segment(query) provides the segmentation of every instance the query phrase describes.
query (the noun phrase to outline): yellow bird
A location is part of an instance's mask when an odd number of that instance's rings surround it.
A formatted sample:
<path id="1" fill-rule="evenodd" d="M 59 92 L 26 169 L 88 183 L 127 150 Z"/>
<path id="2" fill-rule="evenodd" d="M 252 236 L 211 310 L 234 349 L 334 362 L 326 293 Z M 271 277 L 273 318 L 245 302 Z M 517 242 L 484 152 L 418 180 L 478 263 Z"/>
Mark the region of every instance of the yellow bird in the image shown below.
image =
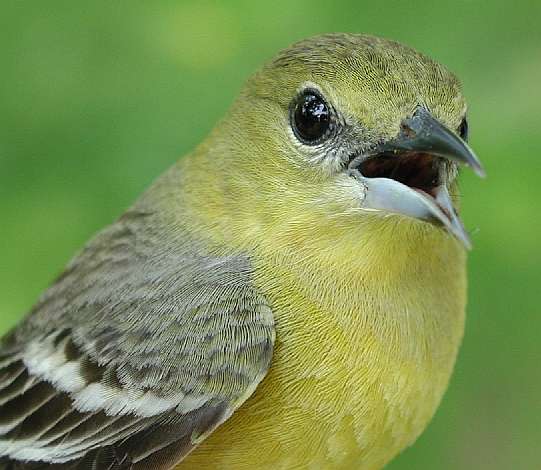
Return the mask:
<path id="1" fill-rule="evenodd" d="M 463 333 L 466 296 L 465 248 L 470 243 L 457 213 L 457 172 L 461 162 L 483 175 L 482 167 L 467 143 L 466 104 L 457 78 L 438 63 L 397 42 L 364 35 L 332 34 L 304 40 L 283 51 L 251 77 L 230 110 L 205 141 L 163 175 L 117 221 L 94 237 L 41 297 L 27 317 L 2 340 L 0 351 L 0 469 L 31 469 L 379 469 L 418 437 L 433 415 L 448 384 Z"/>

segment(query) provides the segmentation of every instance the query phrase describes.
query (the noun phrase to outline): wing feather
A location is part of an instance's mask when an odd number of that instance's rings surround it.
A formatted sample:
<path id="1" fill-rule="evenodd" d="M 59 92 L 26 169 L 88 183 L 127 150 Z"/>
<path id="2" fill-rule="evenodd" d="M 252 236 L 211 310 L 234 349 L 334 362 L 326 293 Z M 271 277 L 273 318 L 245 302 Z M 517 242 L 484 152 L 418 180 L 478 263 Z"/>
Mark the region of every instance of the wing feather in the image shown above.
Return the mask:
<path id="1" fill-rule="evenodd" d="M 46 292 L 22 324 L 3 339 L 0 349 L 0 469 L 164 469 L 172 467 L 227 418 L 254 389 L 269 367 L 274 339 L 274 327 L 272 313 L 263 296 L 253 287 L 251 266 L 247 257 L 236 255 L 210 255 L 181 230 L 171 240 L 163 236 L 167 231 L 158 215 L 147 209 L 135 208 L 96 237 Z"/>

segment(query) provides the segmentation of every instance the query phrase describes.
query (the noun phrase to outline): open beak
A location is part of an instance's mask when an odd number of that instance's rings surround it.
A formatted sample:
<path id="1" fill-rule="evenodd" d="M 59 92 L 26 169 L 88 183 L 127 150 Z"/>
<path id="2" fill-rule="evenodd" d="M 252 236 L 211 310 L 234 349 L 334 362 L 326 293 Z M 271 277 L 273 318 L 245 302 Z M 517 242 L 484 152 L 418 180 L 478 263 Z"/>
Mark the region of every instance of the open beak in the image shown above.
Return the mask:
<path id="1" fill-rule="evenodd" d="M 479 160 L 465 141 L 438 121 L 425 108 L 418 108 L 412 117 L 406 119 L 402 122 L 400 134 L 395 138 L 379 145 L 369 153 L 356 156 L 350 161 L 348 168 L 366 186 L 366 195 L 362 205 L 365 209 L 395 213 L 432 223 L 443 227 L 463 243 L 466 248 L 471 248 L 471 241 L 452 203 L 448 190 L 446 168 L 451 161 L 469 166 L 480 176 L 484 177 L 485 173 Z"/>

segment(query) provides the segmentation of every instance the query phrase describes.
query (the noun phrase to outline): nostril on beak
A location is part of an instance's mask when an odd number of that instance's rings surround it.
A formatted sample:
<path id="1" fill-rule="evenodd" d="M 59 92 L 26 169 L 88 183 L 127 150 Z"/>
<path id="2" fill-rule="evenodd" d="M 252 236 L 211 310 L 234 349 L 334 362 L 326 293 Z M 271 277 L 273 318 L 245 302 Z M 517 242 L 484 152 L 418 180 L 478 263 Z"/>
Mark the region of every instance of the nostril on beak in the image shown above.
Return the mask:
<path id="1" fill-rule="evenodd" d="M 416 137 L 417 133 L 408 125 L 404 122 L 402 122 L 400 126 L 401 135 L 405 136 L 404 137 L 412 139 Z"/>

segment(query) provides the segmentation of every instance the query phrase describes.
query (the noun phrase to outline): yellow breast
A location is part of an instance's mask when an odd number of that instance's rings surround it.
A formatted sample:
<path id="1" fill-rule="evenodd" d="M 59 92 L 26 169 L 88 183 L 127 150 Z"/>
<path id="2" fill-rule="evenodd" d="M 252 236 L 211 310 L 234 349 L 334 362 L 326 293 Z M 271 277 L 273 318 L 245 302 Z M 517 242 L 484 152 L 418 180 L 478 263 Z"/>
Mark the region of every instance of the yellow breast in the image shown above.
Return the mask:
<path id="1" fill-rule="evenodd" d="M 188 457 L 178 469 L 348 469 L 371 470 L 379 469 L 420 434 L 432 416 L 446 388 L 463 332 L 465 299 L 465 258 L 462 248 L 445 233 L 412 221 L 412 227 L 395 231 L 387 220 L 378 232 L 379 237 L 362 240 L 342 236 L 340 247 L 319 246 L 314 255 L 307 256 L 306 250 L 315 247 L 297 246 L 288 239 L 289 251 L 272 249 L 272 243 L 256 256 L 256 281 L 271 302 L 276 320 L 277 340 L 271 369 L 252 397 Z"/>

